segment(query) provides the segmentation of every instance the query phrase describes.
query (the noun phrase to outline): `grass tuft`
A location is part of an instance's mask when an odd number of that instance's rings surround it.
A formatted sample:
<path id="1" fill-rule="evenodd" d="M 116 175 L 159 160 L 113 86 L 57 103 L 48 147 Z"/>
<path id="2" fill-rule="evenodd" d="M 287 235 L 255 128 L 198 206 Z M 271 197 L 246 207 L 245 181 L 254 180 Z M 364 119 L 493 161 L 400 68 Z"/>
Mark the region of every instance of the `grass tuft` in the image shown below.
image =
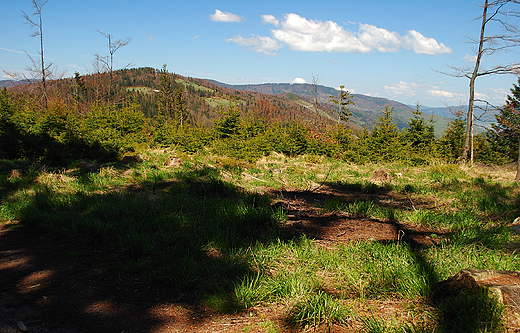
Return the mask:
<path id="1" fill-rule="evenodd" d="M 337 300 L 323 291 L 317 293 L 309 296 L 297 302 L 289 311 L 287 315 L 287 320 L 291 325 L 291 326 L 300 328 L 305 326 L 318 327 L 316 326 L 326 325 L 329 329 L 332 324 L 344 325 L 348 324 L 353 315 L 352 311 Z"/>

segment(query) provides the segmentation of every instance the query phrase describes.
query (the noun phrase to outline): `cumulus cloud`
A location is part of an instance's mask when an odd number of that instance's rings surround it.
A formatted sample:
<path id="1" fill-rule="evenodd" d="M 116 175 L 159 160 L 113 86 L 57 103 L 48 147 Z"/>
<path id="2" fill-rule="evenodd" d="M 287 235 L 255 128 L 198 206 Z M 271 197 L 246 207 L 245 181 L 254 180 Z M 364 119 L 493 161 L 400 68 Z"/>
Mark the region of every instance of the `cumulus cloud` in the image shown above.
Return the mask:
<path id="1" fill-rule="evenodd" d="M 399 82 L 393 84 L 389 86 L 385 84 L 384 88 L 394 94 L 401 95 L 411 96 L 415 96 L 416 94 L 415 88 L 416 89 L 417 88 L 417 84 L 413 83 L 408 83 L 403 81 L 399 81 Z"/>
<path id="2" fill-rule="evenodd" d="M 371 50 L 362 44 L 353 33 L 345 30 L 335 22 L 331 21 L 322 22 L 315 20 L 308 20 L 296 14 L 287 14 L 281 24 L 281 28 L 271 30 L 273 37 L 279 41 L 288 45 L 292 50 L 318 52 L 322 51 L 356 53 L 360 52 L 365 53 Z"/>
<path id="3" fill-rule="evenodd" d="M 504 96 L 508 94 L 508 91 L 506 89 L 500 88 L 496 89 L 491 87 L 492 88 L 488 88 L 494 93 L 497 94 L 504 95 Z"/>
<path id="4" fill-rule="evenodd" d="M 262 21 L 265 24 L 272 24 L 276 26 L 280 25 L 279 24 L 279 21 L 275 16 L 271 15 L 261 15 Z"/>
<path id="5" fill-rule="evenodd" d="M 397 52 L 402 45 L 402 39 L 400 35 L 395 32 L 391 32 L 385 29 L 376 27 L 376 26 L 365 24 L 360 24 L 359 39 L 364 46 L 368 47 L 370 51 L 375 49 L 381 52 Z"/>
<path id="6" fill-rule="evenodd" d="M 432 85 L 422 85 L 428 95 L 434 97 L 444 98 L 454 100 L 459 100 L 459 101 L 466 98 L 466 95 L 464 94 L 459 93 L 443 89 L 443 88 L 438 86 Z M 446 84 L 443 82 L 438 82 L 442 86 Z"/>
<path id="7" fill-rule="evenodd" d="M 248 46 L 252 51 L 264 53 L 268 55 L 277 55 L 274 51 L 278 50 L 281 46 L 278 41 L 277 41 L 269 37 L 256 36 L 254 35 L 249 38 L 245 38 L 241 36 L 237 36 L 233 38 L 228 39 L 227 42 L 233 42 L 239 45 Z"/>
<path id="8" fill-rule="evenodd" d="M 426 37 L 420 33 L 414 30 L 410 30 L 404 38 L 404 47 L 408 49 L 412 49 L 415 53 L 419 54 L 434 55 L 445 53 L 450 53 L 452 52 L 451 48 L 447 47 L 442 43 L 439 44 L 435 39 Z"/>
<path id="9" fill-rule="evenodd" d="M 210 15 L 211 20 L 217 22 L 239 22 L 243 20 L 243 18 L 235 14 L 234 14 L 227 12 L 223 12 L 217 9 L 216 9 L 214 14 Z"/>
<path id="10" fill-rule="evenodd" d="M 397 52 L 402 48 L 413 50 L 417 54 L 435 55 L 453 52 L 450 48 L 432 38 L 426 37 L 414 30 L 410 30 L 403 36 L 398 33 L 367 24 L 359 24 L 359 32 L 354 32 L 347 30 L 334 21 L 320 21 L 305 18 L 293 13 L 285 14 L 283 19 L 279 20 L 272 15 L 261 15 L 263 23 L 276 26 L 271 31 L 272 37 L 283 45 L 287 45 L 290 49 L 299 51 L 324 52 L 367 53 L 376 50 L 380 52 Z"/>
<path id="11" fill-rule="evenodd" d="M 455 97 L 455 94 L 451 92 L 437 89 L 430 89 L 426 91 L 432 96 L 436 97 L 451 98 Z"/>

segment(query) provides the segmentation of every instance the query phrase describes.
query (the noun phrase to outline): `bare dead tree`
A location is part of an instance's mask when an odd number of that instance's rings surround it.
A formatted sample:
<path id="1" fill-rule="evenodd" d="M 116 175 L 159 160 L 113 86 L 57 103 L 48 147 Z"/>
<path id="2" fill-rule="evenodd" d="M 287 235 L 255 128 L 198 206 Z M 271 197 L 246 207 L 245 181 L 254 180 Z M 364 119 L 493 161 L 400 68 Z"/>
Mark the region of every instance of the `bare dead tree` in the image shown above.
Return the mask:
<path id="1" fill-rule="evenodd" d="M 472 67 L 460 67 L 450 66 L 452 72 L 444 74 L 456 77 L 465 77 L 470 80 L 469 87 L 469 98 L 466 125 L 465 141 L 463 151 L 462 159 L 467 161 L 469 153 L 471 163 L 473 163 L 474 152 L 473 151 L 473 132 L 474 124 L 475 92 L 475 82 L 478 77 L 487 75 L 502 74 L 518 74 L 520 70 L 520 63 L 501 64 L 488 68 L 481 68 L 481 62 L 484 55 L 492 55 L 501 52 L 507 52 L 520 45 L 520 31 L 518 27 L 518 20 L 520 17 L 520 12 L 511 9 L 512 5 L 520 4 L 520 0 L 486 0 L 480 6 L 482 10 L 482 15 L 475 19 L 481 19 L 481 26 L 479 38 L 469 38 L 470 42 L 474 43 L 478 45 L 474 64 Z M 501 34 L 489 35 L 486 34 L 486 27 L 491 24 L 497 25 L 501 29 Z"/>
<path id="2" fill-rule="evenodd" d="M 104 63 L 109 72 L 110 82 L 109 80 L 108 95 L 110 99 L 112 83 L 113 83 L 113 70 L 114 54 L 121 48 L 128 45 L 132 40 L 131 36 L 124 39 L 114 40 L 113 34 L 108 34 L 101 31 L 97 30 L 100 34 L 104 36 L 108 41 L 108 45 L 107 43 L 109 54 L 104 57 L 98 56 L 98 59 Z"/>
<path id="3" fill-rule="evenodd" d="M 315 75 L 311 73 L 312 80 L 310 86 L 311 103 L 312 102 L 317 118 L 316 119 L 317 124 L 321 119 L 321 115 L 320 111 L 322 107 L 321 103 L 320 103 L 318 86 L 320 81 L 320 77 L 319 75 Z"/>
<path id="4" fill-rule="evenodd" d="M 32 63 L 26 67 L 26 70 L 41 79 L 42 92 L 44 107 L 47 110 L 47 103 L 48 99 L 46 85 L 46 79 L 53 73 L 50 69 L 53 63 L 45 64 L 44 53 L 43 31 L 42 8 L 49 1 L 45 0 L 31 0 L 31 4 L 35 11 L 31 16 L 22 11 L 25 22 L 23 22 L 36 30 L 28 36 L 35 37 L 39 37 L 40 41 L 40 61 L 35 60 L 27 51 L 26 53 Z M 35 19 L 31 18 L 33 15 Z"/>
<path id="5" fill-rule="evenodd" d="M 97 104 L 100 100 L 100 95 L 102 92 L 102 87 L 105 86 L 106 82 L 100 82 L 103 78 L 101 74 L 105 73 L 109 70 L 106 65 L 106 61 L 103 61 L 103 57 L 98 54 L 94 54 L 94 59 L 90 60 L 91 68 L 86 68 L 91 75 L 90 82 L 91 80 L 91 88 L 95 93 L 95 97 L 94 99 Z"/>

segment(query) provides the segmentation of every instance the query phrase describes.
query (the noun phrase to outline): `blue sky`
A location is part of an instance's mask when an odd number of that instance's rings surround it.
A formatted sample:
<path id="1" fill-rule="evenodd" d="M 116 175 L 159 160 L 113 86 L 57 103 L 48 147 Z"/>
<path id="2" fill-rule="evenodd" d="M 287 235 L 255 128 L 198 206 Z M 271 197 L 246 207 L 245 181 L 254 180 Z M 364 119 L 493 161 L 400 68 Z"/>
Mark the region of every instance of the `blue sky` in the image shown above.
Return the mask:
<path id="1" fill-rule="evenodd" d="M 97 30 L 113 35 L 115 39 L 133 38 L 129 45 L 118 50 L 115 55 L 115 68 L 121 68 L 132 62 L 132 67 L 160 67 L 167 63 L 169 71 L 188 76 L 213 79 L 230 84 L 249 84 L 273 82 L 311 82 L 314 75 L 322 85 L 334 87 L 344 86 L 351 92 L 393 99 L 411 105 L 418 103 L 425 106 L 459 105 L 467 103 L 469 79 L 445 76 L 437 71 L 449 71 L 448 66 L 466 66 L 474 53 L 466 37 L 479 35 L 480 22 L 475 19 L 482 13 L 473 0 L 399 1 L 380 0 L 352 1 L 248 1 L 82 0 L 49 0 L 43 8 L 44 46 L 46 60 L 71 77 L 75 71 L 85 74 L 92 70 L 93 54 L 107 55 L 106 39 Z M 23 72 L 29 61 L 24 52 L 37 56 L 39 49 L 39 40 L 28 36 L 32 31 L 22 18 L 22 10 L 30 15 L 34 12 L 30 0 L 2 0 L 0 4 L 0 79 L 7 79 L 4 71 Z M 510 74 L 478 78 L 476 86 L 477 96 L 495 104 L 501 104 L 518 78 Z M 513 62 L 519 54 L 507 53 L 484 58 L 484 66 Z"/>

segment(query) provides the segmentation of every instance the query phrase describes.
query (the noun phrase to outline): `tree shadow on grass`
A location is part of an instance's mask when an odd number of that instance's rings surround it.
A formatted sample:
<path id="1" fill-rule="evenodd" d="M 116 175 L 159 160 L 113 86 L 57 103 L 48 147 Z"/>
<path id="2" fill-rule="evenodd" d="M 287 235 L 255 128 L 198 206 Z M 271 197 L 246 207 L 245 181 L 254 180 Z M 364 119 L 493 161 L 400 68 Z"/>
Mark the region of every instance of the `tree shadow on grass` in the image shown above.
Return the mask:
<path id="1" fill-rule="evenodd" d="M 281 204 L 291 216 L 289 220 L 303 221 L 291 228 L 320 241 L 332 238 L 336 244 L 342 242 L 340 235 L 345 239 L 368 240 L 368 237 L 363 238 L 358 235 L 372 231 L 371 241 L 378 241 L 383 247 L 404 244 L 403 252 L 407 249 L 410 255 L 410 265 L 420 287 L 420 296 L 429 301 L 432 306 L 438 310 L 440 321 L 435 323 L 436 329 L 430 326 L 424 327 L 423 331 L 450 332 L 477 332 L 500 329 L 501 313 L 494 298 L 481 290 L 439 290 L 440 283 L 439 269 L 428 259 L 427 252 L 431 246 L 442 246 L 441 238 L 449 239 L 453 236 L 451 232 L 402 223 L 394 214 L 388 214 L 387 219 L 376 219 L 366 216 L 360 220 L 348 218 L 340 214 L 319 212 L 319 208 L 327 207 L 333 211 L 341 210 L 356 202 L 372 202 L 381 211 L 391 212 L 396 209 L 407 210 L 415 209 L 414 204 L 403 195 L 392 191 L 390 186 L 358 182 L 351 184 L 344 182 L 326 184 L 315 192 L 309 191 L 272 191 Z M 385 267 L 381 274 L 388 274 L 390 286 L 401 285 L 390 278 L 401 276 L 399 268 Z M 496 196 L 496 192 L 489 191 L 481 201 L 492 200 Z M 421 331 L 421 327 L 409 326 L 410 331 Z M 345 235 L 347 229 L 356 234 Z M 387 230 L 385 235 L 376 232 Z M 430 203 L 425 202 L 424 207 L 428 208 Z M 336 232 L 330 234 L 327 228 Z M 395 290 L 398 294 L 405 291 Z M 332 224 L 340 227 L 331 228 Z M 487 235 L 480 235 L 483 240 Z M 415 201 L 416 205 L 422 204 Z M 358 225 L 353 223 L 359 221 Z"/>
<path id="2" fill-rule="evenodd" d="M 8 227 L 0 236 L 0 306 L 9 309 L 0 316 L 0 324 L 16 325 L 17 320 L 26 321 L 32 330 L 77 332 L 81 331 L 150 332 L 169 323 L 186 326 L 188 331 L 209 319 L 208 305 L 221 311 L 241 310 L 233 294 L 236 284 L 255 274 L 249 264 L 250 247 L 257 242 L 268 243 L 282 238 L 274 214 L 279 207 L 271 207 L 269 197 L 248 193 L 222 181 L 217 170 L 211 168 L 196 167 L 178 172 L 174 180 L 150 177 L 122 186 L 96 189 L 96 176 L 82 173 L 75 176 L 80 186 L 62 192 L 50 184 L 38 184 L 35 193 L 23 198 L 27 201 L 17 206 L 16 199 L 5 195 L 2 206 L 11 204 L 19 222 Z M 345 200 L 370 200 L 377 204 L 392 206 L 392 201 L 402 200 L 383 187 L 336 184 L 329 184 L 336 190 L 321 193 L 288 191 L 278 193 L 312 209 L 317 203 L 332 199 Z M 444 318 L 440 331 L 478 332 L 479 327 L 469 323 L 482 321 L 480 298 L 455 295 L 438 299 L 434 304 Z M 426 296 L 432 295 L 439 278 L 434 267 L 427 259 L 420 244 L 414 243 L 412 238 L 399 239 L 397 231 L 395 241 L 381 242 L 385 246 L 401 241 L 409 242 L 414 265 L 427 282 Z M 336 217 L 327 216 L 322 222 L 318 213 L 308 215 L 317 228 L 325 229 L 335 222 Z M 397 221 L 381 222 L 395 225 L 396 230 L 403 227 Z M 385 203 L 374 200 L 378 195 L 385 198 Z M 310 229 L 314 235 L 320 235 L 320 230 Z M 14 187 L 5 194 L 12 193 L 21 187 Z M 295 212 L 302 207 L 293 206 Z"/>
<path id="3" fill-rule="evenodd" d="M 47 330 L 86 331 L 148 332 L 161 325 L 164 318 L 158 309 L 162 304 L 175 303 L 182 307 L 176 308 L 177 316 L 194 318 L 191 323 L 205 321 L 203 307 L 208 304 L 222 311 L 234 311 L 242 309 L 233 296 L 234 287 L 247 277 L 254 274 L 249 266 L 249 247 L 258 242 L 269 242 L 279 237 L 276 219 L 266 196 L 244 192 L 220 180 L 218 172 L 210 167 L 180 171 L 175 180 L 165 181 L 146 181 L 123 188 L 95 191 L 70 190 L 60 191 L 47 184 L 38 184 L 35 194 L 26 196 L 22 205 L 8 202 L 16 211 L 18 223 L 6 226 L 0 237 L 1 243 L 0 261 L 11 264 L 0 265 L 0 284 L 4 296 L 0 303 L 13 308 L 27 307 L 38 314 L 27 318 L 35 330 L 42 329 L 44 322 Z M 0 321 L 14 321 L 24 315 L 15 311 L 10 318 L 0 317 Z M 89 177 L 79 177 L 83 187 L 95 180 Z M 18 264 L 12 264 L 13 255 L 19 258 Z"/>

